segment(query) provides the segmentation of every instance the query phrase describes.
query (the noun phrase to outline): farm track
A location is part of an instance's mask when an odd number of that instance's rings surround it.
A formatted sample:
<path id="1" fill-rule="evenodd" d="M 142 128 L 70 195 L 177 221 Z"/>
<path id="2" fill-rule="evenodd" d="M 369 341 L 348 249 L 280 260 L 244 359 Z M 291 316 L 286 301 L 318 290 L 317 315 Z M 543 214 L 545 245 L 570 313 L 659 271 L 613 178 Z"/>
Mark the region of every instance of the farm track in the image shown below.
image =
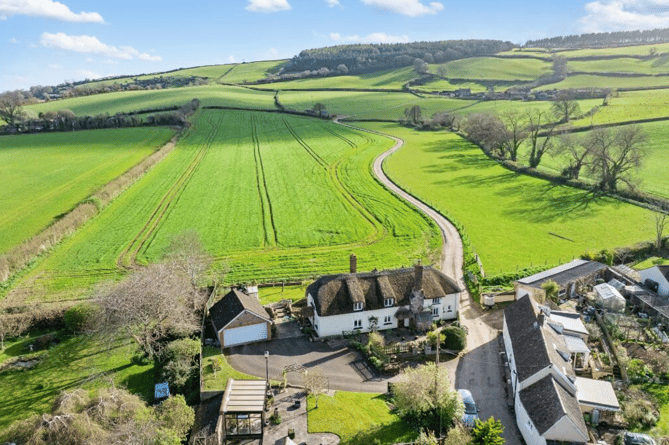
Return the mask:
<path id="1" fill-rule="evenodd" d="M 263 218 L 263 229 L 265 246 L 276 246 L 278 242 L 277 232 L 272 205 L 270 198 L 261 151 L 258 135 L 256 118 L 254 114 L 251 114 L 251 133 L 253 144 L 256 172 L 257 185 Z"/>
<path id="2" fill-rule="evenodd" d="M 199 165 L 213 143 L 217 134 L 219 126 L 223 117 L 222 115 L 216 123 L 211 122 L 213 128 L 197 153 L 181 175 L 173 184 L 168 191 L 163 197 L 141 230 L 126 247 L 116 260 L 117 267 L 124 270 L 135 268 L 137 265 L 136 259 L 140 251 L 148 246 L 158 230 L 160 225 L 182 193 Z"/>

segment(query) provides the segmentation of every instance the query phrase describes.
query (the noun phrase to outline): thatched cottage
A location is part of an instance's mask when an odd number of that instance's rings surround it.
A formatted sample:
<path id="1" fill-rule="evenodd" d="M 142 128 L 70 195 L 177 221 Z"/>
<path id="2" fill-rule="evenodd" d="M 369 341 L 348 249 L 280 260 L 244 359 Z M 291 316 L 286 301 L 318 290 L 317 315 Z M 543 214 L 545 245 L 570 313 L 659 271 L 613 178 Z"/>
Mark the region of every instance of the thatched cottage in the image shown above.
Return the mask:
<path id="1" fill-rule="evenodd" d="M 360 273 L 356 271 L 357 258 L 352 254 L 350 272 L 345 274 L 322 276 L 309 286 L 306 291 L 307 303 L 310 309 L 308 316 L 318 336 L 340 335 L 344 332 L 357 330 L 364 332 L 396 328 L 402 326 L 426 330 L 434 320 L 456 319 L 459 311 L 459 297 L 462 290 L 454 280 L 433 267 L 424 267 L 419 264 L 412 268 L 408 268 Z"/>

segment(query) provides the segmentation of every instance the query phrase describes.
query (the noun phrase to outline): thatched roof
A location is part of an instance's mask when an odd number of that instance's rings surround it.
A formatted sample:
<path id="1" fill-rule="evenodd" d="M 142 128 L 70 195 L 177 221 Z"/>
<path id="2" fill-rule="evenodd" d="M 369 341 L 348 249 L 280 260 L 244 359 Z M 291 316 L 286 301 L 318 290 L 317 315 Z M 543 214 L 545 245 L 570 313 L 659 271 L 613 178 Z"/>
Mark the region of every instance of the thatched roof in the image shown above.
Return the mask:
<path id="1" fill-rule="evenodd" d="M 306 292 L 314 297 L 317 313 L 321 316 L 328 316 L 354 312 L 352 303 L 363 302 L 365 310 L 383 309 L 385 299 L 390 298 L 394 300 L 393 307 L 409 306 L 415 282 L 415 268 L 398 269 L 360 273 L 322 276 L 309 286 Z M 455 281 L 438 270 L 428 267 L 423 267 L 421 290 L 422 288 L 426 299 L 439 298 L 462 291 Z"/>

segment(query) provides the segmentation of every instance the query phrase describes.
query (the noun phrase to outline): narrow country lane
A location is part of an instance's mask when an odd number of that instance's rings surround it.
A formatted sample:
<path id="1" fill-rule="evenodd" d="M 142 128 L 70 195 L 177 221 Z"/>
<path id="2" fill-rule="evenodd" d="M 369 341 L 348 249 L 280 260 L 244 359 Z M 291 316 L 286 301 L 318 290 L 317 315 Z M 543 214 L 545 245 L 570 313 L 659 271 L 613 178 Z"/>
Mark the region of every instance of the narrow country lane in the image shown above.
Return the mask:
<path id="1" fill-rule="evenodd" d="M 334 120 L 337 124 L 361 131 L 369 132 L 393 139 L 396 143 L 393 147 L 376 158 L 373 164 L 374 175 L 391 191 L 423 212 L 435 222 L 440 230 L 443 243 L 440 268 L 445 274 L 455 279 L 463 290 L 460 301 L 460 317 L 462 325 L 468 330 L 466 353 L 441 365 L 448 368 L 452 384 L 457 388 L 469 389 L 481 410 L 480 415 L 483 420 L 492 416 L 502 421 L 505 431 L 503 435 L 506 440 L 506 445 L 521 445 L 520 436 L 514 417 L 507 407 L 505 387 L 499 354 L 500 350 L 500 334 L 502 327 L 502 315 L 500 310 L 495 313 L 484 312 L 472 301 L 464 281 L 463 268 L 463 247 L 461 238 L 456 228 L 448 219 L 426 204 L 405 191 L 389 178 L 384 171 L 384 161 L 404 145 L 404 141 L 398 137 L 339 122 L 343 116 Z"/>

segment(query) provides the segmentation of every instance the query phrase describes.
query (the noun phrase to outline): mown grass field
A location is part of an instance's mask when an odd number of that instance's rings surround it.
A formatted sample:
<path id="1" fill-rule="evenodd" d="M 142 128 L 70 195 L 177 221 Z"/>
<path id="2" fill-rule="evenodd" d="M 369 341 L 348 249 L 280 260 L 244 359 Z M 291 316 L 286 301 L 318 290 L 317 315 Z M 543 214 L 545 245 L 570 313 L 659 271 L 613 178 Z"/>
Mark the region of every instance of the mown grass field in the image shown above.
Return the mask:
<path id="1" fill-rule="evenodd" d="M 310 396 L 307 401 L 308 419 L 308 433 L 320 433 L 327 432 L 336 434 L 340 437 L 342 445 L 365 445 L 377 443 L 385 445 L 401 442 L 410 442 L 416 439 L 416 432 L 407 425 L 398 415 L 391 413 L 383 395 L 375 394 L 337 391 L 334 397 L 321 396 L 318 401 L 318 408 L 315 408 L 315 399 Z"/>
<path id="2" fill-rule="evenodd" d="M 0 137 L 0 176 L 3 182 L 0 191 L 0 255 L 38 232 L 102 186 L 120 175 L 167 142 L 174 132 L 166 128 L 127 128 Z"/>
<path id="3" fill-rule="evenodd" d="M 266 78 L 270 71 L 283 64 L 287 61 L 285 60 L 274 60 L 270 61 L 259 61 L 248 63 L 235 64 L 232 70 L 221 76 L 218 80 L 223 83 L 231 83 L 240 84 L 260 80 Z"/>
<path id="4" fill-rule="evenodd" d="M 607 106 L 602 106 L 593 116 L 584 118 L 579 120 L 573 120 L 572 125 L 577 126 L 595 124 L 611 124 L 651 118 L 669 117 L 669 90 L 656 90 L 654 91 L 640 91 L 620 92 L 610 98 Z"/>
<path id="5" fill-rule="evenodd" d="M 407 265 L 419 257 L 431 262 L 438 254 L 440 239 L 435 227 L 421 215 L 386 191 L 370 174 L 372 159 L 393 144 L 391 140 L 354 131 L 315 119 L 292 117 L 271 113 L 229 112 L 203 110 L 188 134 L 168 157 L 36 266 L 8 295 L 8 299 L 57 301 L 74 298 L 86 298 L 88 287 L 103 279 L 119 277 L 117 263 L 125 265 L 158 261 L 172 235 L 191 229 L 197 230 L 205 246 L 217 259 L 217 269 L 230 268 L 226 281 L 237 282 L 252 280 L 271 281 L 286 278 L 308 279 L 318 274 L 346 271 L 350 252 L 358 254 L 361 270 Z"/>
<path id="6" fill-rule="evenodd" d="M 645 56 L 649 55 L 652 48 L 656 49 L 658 54 L 669 52 L 669 43 L 661 43 L 659 44 L 641 45 L 631 46 L 627 46 L 612 48 L 604 48 L 588 49 L 570 50 L 556 51 L 556 53 L 569 59 L 584 57 L 607 55 L 621 55 L 619 56 L 632 55 Z"/>
<path id="7" fill-rule="evenodd" d="M 669 56 L 662 56 L 655 58 L 646 60 L 642 60 L 634 58 L 622 58 L 582 61 L 574 60 L 568 62 L 569 69 L 573 71 L 586 72 L 625 73 L 652 74 L 663 74 L 669 72 Z"/>
<path id="8" fill-rule="evenodd" d="M 448 62 L 444 64 L 430 66 L 430 71 L 436 73 L 440 66 L 443 71 L 445 69 L 445 77 L 450 78 L 461 79 L 484 80 L 531 81 L 543 75 L 552 73 L 550 63 L 535 59 L 511 58 L 479 57 L 473 57 L 471 58 L 461 59 Z"/>
<path id="9" fill-rule="evenodd" d="M 464 226 L 475 250 L 480 256 L 487 274 L 492 274 L 540 264 L 554 264 L 570 260 L 589 249 L 613 248 L 651 239 L 653 235 L 653 219 L 649 211 L 611 199 L 597 198 L 586 192 L 566 187 L 553 186 L 548 182 L 508 171 L 487 158 L 479 148 L 452 134 L 418 132 L 386 124 L 364 124 L 368 127 L 404 138 L 406 146 L 387 160 L 386 167 L 389 176 L 401 184 L 409 191 Z"/>
<path id="10" fill-rule="evenodd" d="M 412 66 L 405 68 L 359 75 L 348 75 L 291 80 L 258 85 L 258 88 L 269 89 L 282 89 L 301 88 L 309 89 L 313 88 L 358 89 L 391 89 L 400 90 L 409 81 L 418 77 Z"/>
<path id="11" fill-rule="evenodd" d="M 203 106 L 211 105 L 254 108 L 259 109 L 274 109 L 273 93 L 250 90 L 246 88 L 218 85 L 205 85 L 204 86 L 177 88 L 159 90 L 116 92 L 52 101 L 24 107 L 30 112 L 35 115 L 41 112 L 69 109 L 78 115 L 96 115 L 102 113 L 112 114 L 175 105 L 180 106 L 196 98 L 200 99 Z"/>
<path id="12" fill-rule="evenodd" d="M 664 76 L 658 77 L 618 77 L 591 75 L 584 74 L 582 75 L 569 75 L 565 80 L 555 83 L 544 85 L 535 89 L 537 91 L 558 89 L 581 88 L 640 88 L 669 87 L 669 78 Z"/>
<path id="13" fill-rule="evenodd" d="M 3 363 L 19 357 L 40 359 L 39 363 L 34 369 L 5 371 L 0 374 L 0 441 L 8 440 L 3 433 L 12 422 L 29 417 L 33 414 L 39 414 L 50 411 L 52 403 L 61 391 L 70 391 L 80 387 L 94 388 L 112 378 L 117 385 L 126 387 L 132 392 L 151 402 L 153 393 L 153 365 L 136 365 L 130 361 L 136 346 L 128 341 L 115 344 L 110 348 L 93 338 L 81 336 L 69 336 L 59 332 L 61 342 L 48 350 L 30 353 L 25 351 L 26 346 L 34 341 L 30 338 L 23 338 L 7 343 L 7 348 L 1 357 Z M 31 333 L 33 337 L 44 332 Z"/>

